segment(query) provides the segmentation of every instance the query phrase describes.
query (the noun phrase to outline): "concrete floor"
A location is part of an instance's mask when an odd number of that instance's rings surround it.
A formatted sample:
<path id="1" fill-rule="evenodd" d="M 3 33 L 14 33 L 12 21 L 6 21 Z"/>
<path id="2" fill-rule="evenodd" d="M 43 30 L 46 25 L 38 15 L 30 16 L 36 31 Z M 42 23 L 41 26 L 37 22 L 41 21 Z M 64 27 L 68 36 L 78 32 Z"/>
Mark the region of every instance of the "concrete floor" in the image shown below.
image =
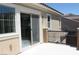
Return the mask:
<path id="1" fill-rule="evenodd" d="M 22 46 L 23 48 L 29 46 L 31 44 L 30 41 L 31 40 L 22 40 Z"/>
<path id="2" fill-rule="evenodd" d="M 49 43 L 44 43 L 42 44 L 37 44 L 32 46 L 28 48 L 23 52 L 20 54 L 18 55 L 79 55 L 79 51 L 77 50 L 76 49 L 76 48 L 65 45 L 61 44 Z"/>

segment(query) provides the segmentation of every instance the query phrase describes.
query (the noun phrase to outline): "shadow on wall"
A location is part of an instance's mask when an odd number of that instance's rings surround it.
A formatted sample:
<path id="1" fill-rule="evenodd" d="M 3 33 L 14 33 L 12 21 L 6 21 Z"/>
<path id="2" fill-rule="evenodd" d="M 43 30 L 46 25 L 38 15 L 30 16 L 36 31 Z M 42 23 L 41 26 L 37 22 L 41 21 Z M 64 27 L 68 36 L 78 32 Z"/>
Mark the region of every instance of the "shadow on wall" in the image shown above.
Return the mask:
<path id="1" fill-rule="evenodd" d="M 68 19 L 62 18 L 61 23 L 61 30 L 64 32 L 68 32 L 68 34 L 66 36 L 66 44 L 74 47 L 77 46 L 77 30 L 75 30 L 79 27 L 79 23 L 77 22 L 72 21 Z"/>

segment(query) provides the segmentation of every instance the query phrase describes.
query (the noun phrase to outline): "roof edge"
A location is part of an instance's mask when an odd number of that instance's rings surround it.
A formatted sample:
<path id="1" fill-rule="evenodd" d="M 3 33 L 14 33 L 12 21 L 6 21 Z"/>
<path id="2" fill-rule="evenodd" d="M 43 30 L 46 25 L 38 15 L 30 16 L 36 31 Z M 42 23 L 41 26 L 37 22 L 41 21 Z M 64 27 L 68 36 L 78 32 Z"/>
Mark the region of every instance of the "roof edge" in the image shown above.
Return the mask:
<path id="1" fill-rule="evenodd" d="M 63 13 L 62 13 L 53 8 L 49 6 L 44 3 L 40 3 L 40 4 L 49 8 L 63 15 L 65 14 Z"/>

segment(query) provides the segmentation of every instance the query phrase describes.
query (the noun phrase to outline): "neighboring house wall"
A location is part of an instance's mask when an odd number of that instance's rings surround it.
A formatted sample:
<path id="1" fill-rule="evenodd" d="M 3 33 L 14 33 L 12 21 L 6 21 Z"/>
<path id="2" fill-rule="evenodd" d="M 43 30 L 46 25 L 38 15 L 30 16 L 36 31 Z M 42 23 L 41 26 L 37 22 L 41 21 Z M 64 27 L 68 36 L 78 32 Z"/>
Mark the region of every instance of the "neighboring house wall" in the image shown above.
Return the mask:
<path id="1" fill-rule="evenodd" d="M 63 18 L 61 22 L 62 25 L 61 26 L 62 30 L 65 31 L 76 31 L 79 26 L 79 22 L 73 21 L 76 19 L 73 20 L 72 18 L 72 20 L 64 18 Z"/>
<path id="2" fill-rule="evenodd" d="M 78 18 L 79 15 L 66 15 L 68 16 L 64 16 L 61 21 L 61 25 L 62 31 L 67 32 L 66 39 L 66 44 L 67 44 L 71 46 L 77 46 L 77 29 L 79 26 L 79 16 Z"/>

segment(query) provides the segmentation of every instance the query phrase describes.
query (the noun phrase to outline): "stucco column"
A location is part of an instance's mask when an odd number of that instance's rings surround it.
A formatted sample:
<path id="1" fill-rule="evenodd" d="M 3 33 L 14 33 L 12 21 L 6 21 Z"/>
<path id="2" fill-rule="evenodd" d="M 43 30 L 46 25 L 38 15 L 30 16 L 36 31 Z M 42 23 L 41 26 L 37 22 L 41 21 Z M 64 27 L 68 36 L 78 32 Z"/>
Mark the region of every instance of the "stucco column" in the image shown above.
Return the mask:
<path id="1" fill-rule="evenodd" d="M 19 35 L 19 40 L 20 52 L 22 51 L 22 46 L 21 33 L 21 23 L 20 16 L 20 12 L 17 8 L 16 10 L 15 17 L 15 21 L 16 33 L 20 34 Z"/>
<path id="2" fill-rule="evenodd" d="M 39 35 L 40 43 L 43 43 L 43 29 L 42 22 L 43 18 L 42 20 L 42 14 L 40 14 L 39 25 Z"/>
<path id="3" fill-rule="evenodd" d="M 79 50 L 79 28 L 77 28 L 77 50 Z"/>

